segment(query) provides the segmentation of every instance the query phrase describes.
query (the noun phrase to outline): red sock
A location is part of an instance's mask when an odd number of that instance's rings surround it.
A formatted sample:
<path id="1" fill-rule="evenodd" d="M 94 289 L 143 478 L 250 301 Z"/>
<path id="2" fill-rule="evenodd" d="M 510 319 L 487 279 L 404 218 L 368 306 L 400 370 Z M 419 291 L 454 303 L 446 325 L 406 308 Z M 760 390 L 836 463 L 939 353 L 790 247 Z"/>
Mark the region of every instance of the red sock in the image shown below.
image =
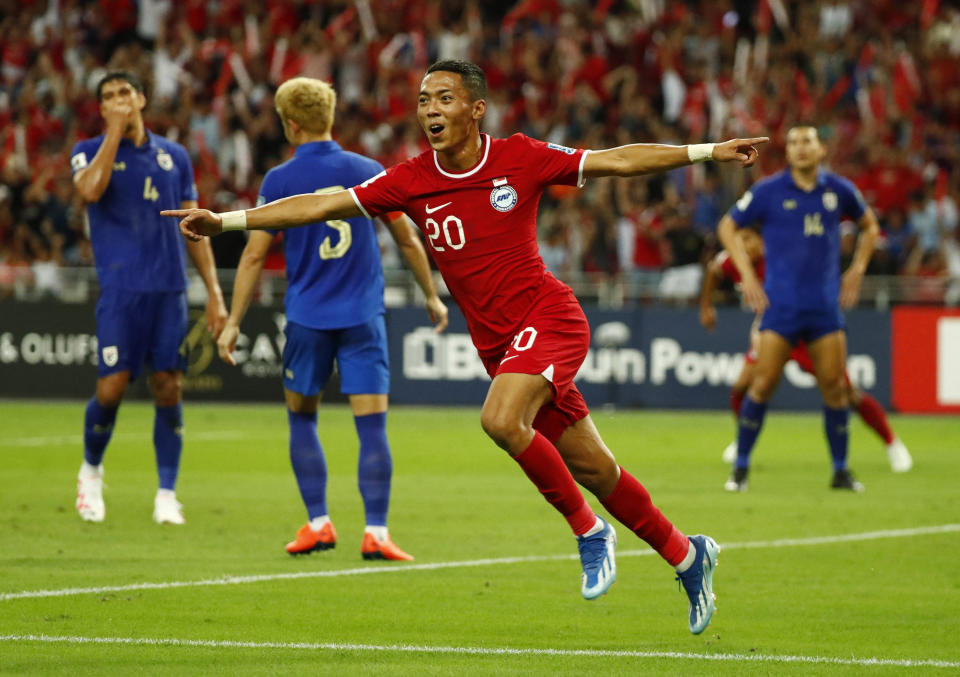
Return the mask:
<path id="1" fill-rule="evenodd" d="M 860 403 L 857 408 L 858 413 L 867 425 L 873 429 L 884 441 L 887 445 L 894 441 L 894 436 L 888 422 L 886 414 L 884 410 L 877 400 L 870 395 L 864 392 Z"/>
<path id="2" fill-rule="evenodd" d="M 540 432 L 536 432 L 533 440 L 526 450 L 514 458 L 548 502 L 552 505 L 563 515 L 570 525 L 575 535 L 584 534 L 596 524 L 596 516 L 584 498 L 556 448 Z"/>
<path id="3" fill-rule="evenodd" d="M 688 555 L 689 539 L 672 524 L 652 502 L 649 493 L 636 479 L 621 467 L 620 479 L 611 494 L 601 502 L 612 515 L 650 545 L 672 566 L 677 566 Z"/>
<path id="4" fill-rule="evenodd" d="M 742 402 L 746 393 L 746 390 L 731 389 L 730 394 L 730 408 L 734 414 L 735 418 L 739 418 Z"/>

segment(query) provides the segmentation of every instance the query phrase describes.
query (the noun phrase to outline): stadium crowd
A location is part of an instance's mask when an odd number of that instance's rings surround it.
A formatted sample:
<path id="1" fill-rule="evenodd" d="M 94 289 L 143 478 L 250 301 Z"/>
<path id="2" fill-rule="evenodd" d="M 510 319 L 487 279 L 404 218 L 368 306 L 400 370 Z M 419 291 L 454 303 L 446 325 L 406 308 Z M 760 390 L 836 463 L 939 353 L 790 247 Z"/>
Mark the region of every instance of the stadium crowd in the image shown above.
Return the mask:
<path id="1" fill-rule="evenodd" d="M 436 59 L 463 58 L 482 64 L 491 85 L 483 130 L 500 137 L 517 131 L 565 145 L 597 148 L 638 141 L 682 144 L 738 136 L 769 135 L 772 139 L 752 173 L 705 163 L 647 179 L 591 181 L 583 191 L 552 189 L 541 204 L 542 254 L 549 268 L 567 280 L 618 281 L 629 297 L 691 298 L 698 292 L 703 263 L 717 250 L 715 228 L 721 216 L 753 180 L 784 167 L 784 134 L 792 124 L 808 120 L 817 126 L 833 169 L 855 181 L 880 218 L 883 235 L 869 273 L 917 276 L 913 301 L 960 303 L 960 9 L 952 2 L 881 0 L 689 0 L 680 3 L 661 0 L 503 0 L 497 1 L 357 0 L 0 0 L 0 296 L 21 278 L 37 293 L 56 292 L 59 267 L 92 265 L 82 206 L 73 190 L 68 155 L 75 141 L 102 133 L 95 83 L 110 69 L 138 72 L 148 85 L 147 128 L 184 144 L 192 153 L 201 206 L 221 211 L 252 206 L 264 173 L 290 154 L 272 102 L 277 84 L 298 74 L 330 80 L 338 91 L 338 143 L 391 165 L 427 149 L 415 118 L 416 92 L 425 68 Z M 219 266 L 235 266 L 245 240 L 232 233 L 214 241 Z M 850 224 L 842 250 L 852 256 L 857 230 Z M 386 266 L 400 264 L 384 238 Z M 279 247 L 268 267 L 283 268 Z"/>

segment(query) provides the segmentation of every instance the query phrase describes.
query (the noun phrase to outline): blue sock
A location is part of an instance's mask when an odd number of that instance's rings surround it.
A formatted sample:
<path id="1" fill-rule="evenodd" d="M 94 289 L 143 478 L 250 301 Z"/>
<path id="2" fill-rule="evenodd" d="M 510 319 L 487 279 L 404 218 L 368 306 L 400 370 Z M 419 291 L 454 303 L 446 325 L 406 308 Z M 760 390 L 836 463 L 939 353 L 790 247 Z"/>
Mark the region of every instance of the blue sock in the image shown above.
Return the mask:
<path id="1" fill-rule="evenodd" d="M 756 402 L 748 394 L 743 400 L 738 420 L 737 455 L 734 467 L 744 469 L 749 468 L 750 456 L 763 425 L 767 404 Z"/>
<path id="2" fill-rule="evenodd" d="M 153 438 L 159 481 L 159 487 L 163 489 L 174 490 L 177 479 L 183 443 L 182 433 L 183 429 L 182 404 L 166 407 L 156 406 Z"/>
<path id="3" fill-rule="evenodd" d="M 84 431 L 84 458 L 90 465 L 97 466 L 102 462 L 106 447 L 111 437 L 118 410 L 118 407 L 110 408 L 102 407 L 94 396 L 90 399 L 85 410 Z"/>
<path id="4" fill-rule="evenodd" d="M 847 466 L 848 444 L 848 430 L 849 408 L 836 409 L 825 406 L 823 410 L 826 435 L 828 442 L 834 470 L 844 470 Z"/>
<path id="5" fill-rule="evenodd" d="M 288 410 L 288 419 L 290 435 L 289 448 L 290 459 L 302 498 L 310 519 L 328 514 L 326 499 L 327 469 L 323 450 L 317 434 L 317 413 L 296 413 Z"/>
<path id="6" fill-rule="evenodd" d="M 355 417 L 355 423 L 360 443 L 358 466 L 358 485 L 364 503 L 367 526 L 386 526 L 389 503 L 392 472 L 392 461 L 390 449 L 386 434 L 386 412 L 382 412 L 363 416 Z"/>

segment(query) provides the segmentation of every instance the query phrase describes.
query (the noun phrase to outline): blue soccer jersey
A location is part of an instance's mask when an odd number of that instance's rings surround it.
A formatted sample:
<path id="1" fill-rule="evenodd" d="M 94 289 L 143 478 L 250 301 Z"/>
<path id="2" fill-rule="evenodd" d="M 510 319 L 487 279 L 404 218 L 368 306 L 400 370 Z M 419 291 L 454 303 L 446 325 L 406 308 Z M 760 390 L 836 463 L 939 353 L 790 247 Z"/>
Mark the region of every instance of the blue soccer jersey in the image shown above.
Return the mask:
<path id="1" fill-rule="evenodd" d="M 182 202 L 198 199 L 189 155 L 181 145 L 147 132 L 148 141 L 138 147 L 125 137 L 118 146 L 109 185 L 99 200 L 86 206 L 97 272 L 101 287 L 123 289 L 130 291 L 182 291 L 187 287 L 185 242 L 179 231 L 178 218 L 160 216 L 160 210 L 179 208 Z M 87 167 L 102 144 L 103 136 L 76 143 L 71 156 L 71 166 L 74 173 Z"/>
<path id="2" fill-rule="evenodd" d="M 772 308 L 801 311 L 839 308 L 840 266 L 840 223 L 845 217 L 857 220 L 865 213 L 866 206 L 860 193 L 849 180 L 829 172 L 820 170 L 815 188 L 808 193 L 797 186 L 788 169 L 756 183 L 729 211 L 729 215 L 740 227 L 760 224 L 766 252 L 766 277 L 764 287 Z"/>
<path id="3" fill-rule="evenodd" d="M 375 228 L 371 218 L 358 217 L 347 220 L 332 220 L 283 231 L 288 285 L 285 301 L 287 319 L 300 325 L 315 329 L 337 329 L 363 324 L 384 311 L 384 282 Z M 258 200 L 258 205 L 296 194 L 330 192 L 354 186 L 382 172 L 383 168 L 378 162 L 354 153 L 345 151 L 334 141 L 319 141 L 300 145 L 290 160 L 270 170 L 264 178 Z"/>

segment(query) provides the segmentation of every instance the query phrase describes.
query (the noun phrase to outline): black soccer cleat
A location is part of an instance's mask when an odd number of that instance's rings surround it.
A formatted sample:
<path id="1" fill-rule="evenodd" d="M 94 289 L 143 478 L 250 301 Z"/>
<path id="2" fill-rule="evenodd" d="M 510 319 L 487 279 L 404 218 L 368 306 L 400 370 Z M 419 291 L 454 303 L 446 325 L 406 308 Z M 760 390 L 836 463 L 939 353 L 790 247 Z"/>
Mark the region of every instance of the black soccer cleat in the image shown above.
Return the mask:
<path id="1" fill-rule="evenodd" d="M 725 490 L 731 492 L 746 492 L 748 487 L 748 479 L 749 468 L 740 468 L 734 467 L 729 478 L 724 485 Z"/>
<path id="2" fill-rule="evenodd" d="M 831 484 L 831 488 L 836 489 L 843 489 L 853 491 L 859 493 L 865 490 L 864 485 L 855 478 L 849 469 L 842 469 L 834 472 Z"/>

